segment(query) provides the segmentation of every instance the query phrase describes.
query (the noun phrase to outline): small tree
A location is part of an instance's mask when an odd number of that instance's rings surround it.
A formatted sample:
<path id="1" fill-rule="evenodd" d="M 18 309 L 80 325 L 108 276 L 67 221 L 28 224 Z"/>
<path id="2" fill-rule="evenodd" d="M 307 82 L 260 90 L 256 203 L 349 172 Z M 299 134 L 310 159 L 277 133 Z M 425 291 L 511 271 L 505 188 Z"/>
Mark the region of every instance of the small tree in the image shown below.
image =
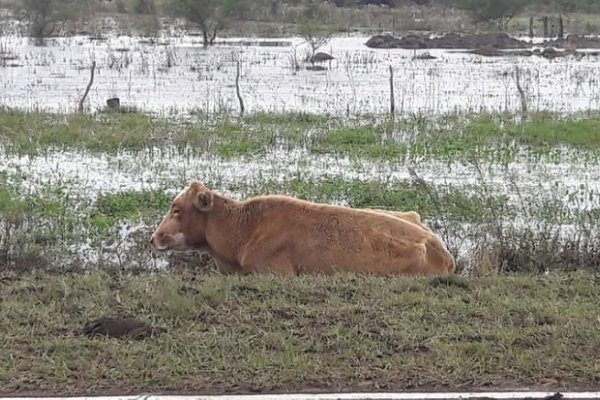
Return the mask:
<path id="1" fill-rule="evenodd" d="M 155 15 L 157 14 L 157 10 L 155 0 L 135 0 L 133 9 L 135 14 L 142 14 Z"/>
<path id="2" fill-rule="evenodd" d="M 92 0 L 23 0 L 23 7 L 30 24 L 30 34 L 35 40 L 37 45 L 42 45 L 46 37 L 53 33 L 54 24 L 58 22 L 72 20 L 79 16 L 79 13 L 87 8 L 90 4 Z"/>
<path id="3" fill-rule="evenodd" d="M 309 20 L 305 20 L 298 25 L 298 33 L 310 47 L 311 51 L 309 60 L 313 62 L 316 53 L 318 49 L 327 44 L 330 40 L 333 32 L 330 30 L 323 29 L 320 25 Z"/>
<path id="4" fill-rule="evenodd" d="M 228 18 L 232 16 L 239 7 L 240 0 L 173 0 L 172 7 L 174 13 L 183 17 L 189 21 L 198 24 L 203 34 L 203 43 L 205 47 L 213 44 L 218 32 L 222 30 L 226 25 Z"/>
<path id="5" fill-rule="evenodd" d="M 143 35 L 149 37 L 156 37 L 160 29 L 160 23 L 158 15 L 158 12 L 155 0 L 136 0 L 133 4 L 133 9 L 134 13 L 141 15 L 141 22 L 144 23 L 140 26 L 143 30 Z"/>
<path id="6" fill-rule="evenodd" d="M 302 18 L 298 24 L 297 32 L 305 41 L 310 46 L 311 52 L 309 59 L 312 63 L 313 61 L 317 50 L 329 42 L 333 33 L 333 29 L 323 27 L 328 25 L 320 22 L 320 14 L 318 6 L 313 3 L 307 7 Z"/>
<path id="7" fill-rule="evenodd" d="M 30 35 L 35 39 L 37 44 L 41 45 L 44 41 L 44 38 L 51 33 L 51 28 L 52 18 L 51 13 L 53 2 L 53 0 L 24 0 L 23 5 L 30 24 Z"/>
<path id="8" fill-rule="evenodd" d="M 525 8 L 527 2 L 520 0 L 464 0 L 460 2 L 467 9 L 472 13 L 473 17 L 476 22 L 491 21 L 497 21 L 500 30 L 505 30 L 508 24 L 513 17 Z"/>

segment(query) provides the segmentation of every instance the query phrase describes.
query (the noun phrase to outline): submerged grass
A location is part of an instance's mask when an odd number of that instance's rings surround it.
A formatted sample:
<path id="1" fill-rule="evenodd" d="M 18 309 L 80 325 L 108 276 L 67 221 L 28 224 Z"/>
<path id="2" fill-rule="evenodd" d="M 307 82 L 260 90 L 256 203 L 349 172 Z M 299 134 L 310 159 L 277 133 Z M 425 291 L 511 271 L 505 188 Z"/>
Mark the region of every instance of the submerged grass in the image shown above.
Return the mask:
<path id="1" fill-rule="evenodd" d="M 458 189 L 450 187 L 435 187 L 439 199 L 432 198 L 425 187 L 410 182 L 392 185 L 379 181 L 345 180 L 333 178 L 327 178 L 318 180 L 295 178 L 284 182 L 268 181 L 261 181 L 259 185 L 251 187 L 245 184 L 230 189 L 245 191 L 249 196 L 263 194 L 288 194 L 303 199 L 325 203 L 343 202 L 351 207 L 360 208 L 377 208 L 395 210 L 413 210 L 418 212 L 426 219 L 436 216 L 455 222 L 484 222 L 489 215 L 488 206 L 503 208 L 506 213 L 508 209 L 506 196 L 498 195 L 484 198 L 483 194 L 471 193 L 464 193 Z M 436 201 L 441 201 L 441 206 Z"/>
<path id="2" fill-rule="evenodd" d="M 3 302 L 0 317 L 0 394 L 41 393 L 48 395 L 155 392 L 235 393 L 298 390 L 382 390 L 482 388 L 504 388 L 520 386 L 543 387 L 551 381 L 556 389 L 597 386 L 600 382 L 600 324 L 597 315 L 600 304 L 597 276 L 580 273 L 544 276 L 509 276 L 456 280 L 369 277 L 345 274 L 288 279 L 266 276 L 229 277 L 214 275 L 169 274 L 130 276 L 100 271 L 85 274 L 51 275 L 40 273 L 3 277 L 0 293 Z M 167 329 L 165 333 L 140 341 L 128 339 L 88 338 L 77 333 L 88 320 L 104 317 L 133 317 Z"/>
<path id="3" fill-rule="evenodd" d="M 457 259 L 459 273 L 469 275 L 504 272 L 544 273 L 550 271 L 598 270 L 600 250 L 596 224 L 597 210 L 574 210 L 562 202 L 521 200 L 519 204 L 509 203 L 508 198 L 487 190 L 465 193 L 453 187 L 431 186 L 416 179 L 407 183 L 390 185 L 380 181 L 326 179 L 316 180 L 295 178 L 288 181 L 262 181 L 224 188 L 240 194 L 242 198 L 262 194 L 289 194 L 300 198 L 323 203 L 339 203 L 358 208 L 374 208 L 403 211 L 414 210 L 420 214 L 424 223 L 440 236 Z M 148 238 L 167 210 L 173 197 L 165 190 L 107 193 L 86 202 L 50 187 L 41 194 L 29 196 L 26 202 L 15 187 L 5 183 L 0 192 L 0 269 L 78 270 L 112 264 L 124 271 L 152 269 L 157 264 L 148 250 Z M 210 260 L 194 257 L 159 257 L 168 265 L 202 270 L 210 267 Z M 515 224 L 515 218 L 527 221 L 526 225 Z M 210 182 L 204 182 L 211 188 L 217 188 Z"/>
<path id="4" fill-rule="evenodd" d="M 170 145 L 193 148 L 199 153 L 213 153 L 225 158 L 240 157 L 235 163 L 243 164 L 243 156 L 259 156 L 261 152 L 277 148 L 303 148 L 315 152 L 354 157 L 358 160 L 373 158 L 395 161 L 401 157 L 417 156 L 414 161 L 438 157 L 477 163 L 490 157 L 490 165 L 510 159 L 519 145 L 533 146 L 530 151 L 549 154 L 564 146 L 581 149 L 583 155 L 597 154 L 595 131 L 600 117 L 590 116 L 576 120 L 558 120 L 547 114 L 532 114 L 519 123 L 515 117 L 499 115 L 449 116 L 434 121 L 420 118 L 381 121 L 341 119 L 299 114 L 257 114 L 241 118 L 224 116 L 174 124 L 135 113 L 123 114 L 108 113 L 95 116 L 31 114 L 2 109 L 0 121 L 3 156 L 9 158 L 12 151 L 31 153 L 42 152 L 51 146 L 73 147 L 107 154 L 120 149 L 143 150 L 149 147 Z M 226 185 L 222 182 L 204 182 L 211 188 L 235 191 L 242 197 L 270 193 L 287 194 L 318 202 L 345 204 L 354 207 L 419 211 L 425 223 L 441 236 L 455 254 L 467 246 L 478 248 L 476 270 L 511 271 L 539 272 L 582 269 L 597 270 L 600 251 L 596 225 L 598 211 L 593 192 L 584 190 L 573 200 L 540 184 L 539 190 L 544 196 L 515 199 L 496 193 L 491 184 L 482 181 L 471 185 L 430 187 L 414 177 L 412 181 L 390 184 L 383 175 L 370 181 L 333 178 L 303 178 L 301 164 L 296 174 L 282 181 L 262 179 Z M 120 268 L 145 268 L 150 261 L 147 251 L 147 236 L 167 209 L 171 199 L 165 190 L 108 193 L 92 199 L 73 194 L 68 187 L 48 187 L 34 195 L 19 192 L 18 178 L 0 175 L 0 264 L 13 266 L 31 255 L 48 261 L 43 265 L 62 264 L 68 258 L 76 268 L 83 257 L 94 265 L 103 262 L 98 255 L 117 256 Z M 93 254 L 81 256 L 80 247 Z M 463 260 L 458 262 L 461 269 L 470 260 Z M 186 156 L 194 157 L 194 152 L 185 152 Z M 580 204 L 592 205 L 583 209 Z"/>
<path id="5" fill-rule="evenodd" d="M 67 248 L 75 248 L 84 245 L 99 254 L 104 253 L 113 257 L 117 256 L 120 267 L 128 270 L 131 263 L 135 268 L 142 267 L 147 257 L 147 240 L 150 232 L 167 210 L 172 199 L 165 190 L 147 191 L 133 191 L 101 194 L 97 198 L 84 200 L 51 187 L 34 195 L 23 197 L 14 183 L 9 183 L 5 177 L 0 186 L 0 227 L 5 230 L 0 241 L 0 264 L 16 267 L 24 257 L 43 257 L 48 265 L 65 256 Z M 382 208 L 394 210 L 416 210 L 427 220 L 434 215 L 442 213 L 447 221 L 482 223 L 488 217 L 484 204 L 501 204 L 507 200 L 502 198 L 484 199 L 476 195 L 465 195 L 455 190 L 439 188 L 440 196 L 444 204 L 443 209 L 438 209 L 424 189 L 409 183 L 391 187 L 380 182 L 345 181 L 337 179 L 311 180 L 293 179 L 285 182 L 263 181 L 254 184 L 231 188 L 248 196 L 273 193 L 285 193 L 309 200 L 326 203 L 345 203 L 353 207 L 368 208 Z M 81 261 L 76 254 L 68 257 L 75 268 Z M 121 247 L 124 241 L 129 244 L 125 247 Z M 210 182 L 205 182 L 209 187 L 213 187 Z"/>
<path id="6" fill-rule="evenodd" d="M 505 213 L 510 210 L 507 196 L 473 192 L 466 193 L 455 187 L 435 187 L 438 199 L 432 198 L 426 187 L 410 182 L 390 184 L 382 181 L 346 180 L 338 178 L 307 179 L 292 178 L 284 181 L 263 180 L 253 183 L 243 182 L 233 185 L 228 185 L 227 189 L 243 194 L 243 198 L 260 195 L 273 194 L 285 194 L 312 201 L 323 203 L 339 203 L 358 208 L 378 208 L 394 210 L 413 210 L 418 212 L 425 218 L 440 216 L 454 222 L 484 222 L 489 215 L 488 207 L 502 208 Z M 50 186 L 39 194 L 23 197 L 14 184 L 8 183 L 5 174 L 0 176 L 0 215 L 16 215 L 51 218 L 60 217 L 70 213 L 99 226 L 112 226 L 118 221 L 132 219 L 156 219 L 167 210 L 172 199 L 172 195 L 167 195 L 165 190 L 137 191 L 128 191 L 101 194 L 96 199 L 87 201 L 77 197 L 72 197 L 61 189 Z M 552 209 L 545 208 L 539 211 L 542 216 L 550 213 Z M 214 188 L 220 185 L 210 182 L 203 182 L 209 187 Z"/>
<path id="7" fill-rule="evenodd" d="M 411 118 L 383 121 L 365 118 L 357 120 L 299 114 L 259 114 L 242 117 L 222 115 L 211 118 L 199 118 L 186 122 L 173 122 L 163 119 L 155 119 L 141 113 L 82 115 L 59 115 L 32 113 L 3 109 L 0 113 L 0 141 L 4 143 L 5 150 L 23 153 L 35 153 L 52 146 L 87 149 L 91 151 L 108 152 L 123 150 L 141 150 L 156 146 L 174 145 L 180 147 L 188 146 L 199 152 L 207 152 L 228 158 L 246 155 L 255 155 L 276 145 L 289 148 L 302 147 L 319 154 L 325 153 L 371 159 L 393 160 L 410 156 L 441 158 L 473 158 L 511 160 L 518 146 L 523 146 L 532 151 L 542 153 L 565 146 L 588 153 L 598 154 L 600 117 L 594 115 L 577 118 L 559 118 L 551 113 L 528 114 L 525 119 L 517 121 L 513 115 L 447 115 L 440 119 Z"/>
<path id="8" fill-rule="evenodd" d="M 89 221 L 90 226 L 97 228 L 104 231 L 115 226 L 120 222 L 128 220 L 137 220 L 141 219 L 146 221 L 157 219 L 160 213 L 165 213 L 169 206 L 172 199 L 161 191 L 131 191 L 133 192 L 110 193 L 101 195 L 82 218 Z"/>

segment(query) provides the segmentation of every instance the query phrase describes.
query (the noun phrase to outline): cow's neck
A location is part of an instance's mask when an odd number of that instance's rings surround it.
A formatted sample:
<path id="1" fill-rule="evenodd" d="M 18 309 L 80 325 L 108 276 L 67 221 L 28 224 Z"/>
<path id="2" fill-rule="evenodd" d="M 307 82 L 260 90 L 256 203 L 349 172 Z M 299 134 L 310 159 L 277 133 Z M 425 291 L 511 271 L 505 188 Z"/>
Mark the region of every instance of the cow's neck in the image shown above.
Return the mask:
<path id="1" fill-rule="evenodd" d="M 230 199 L 214 194 L 212 210 L 207 213 L 207 222 L 206 239 L 210 249 L 210 253 L 215 257 L 227 262 L 232 263 L 236 262 L 238 252 L 249 239 L 248 230 L 240 227 L 248 228 L 248 222 L 244 216 L 242 203 L 235 200 Z"/>

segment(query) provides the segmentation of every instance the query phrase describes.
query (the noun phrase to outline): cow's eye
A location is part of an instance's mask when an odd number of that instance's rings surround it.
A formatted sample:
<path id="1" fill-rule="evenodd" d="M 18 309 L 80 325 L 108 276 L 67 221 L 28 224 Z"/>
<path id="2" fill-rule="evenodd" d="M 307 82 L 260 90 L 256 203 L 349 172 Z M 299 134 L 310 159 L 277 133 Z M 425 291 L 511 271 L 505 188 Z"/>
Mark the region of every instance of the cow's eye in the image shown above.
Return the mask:
<path id="1" fill-rule="evenodd" d="M 180 210 L 178 209 L 173 209 L 172 213 L 173 213 L 174 216 L 178 216 L 180 212 Z"/>

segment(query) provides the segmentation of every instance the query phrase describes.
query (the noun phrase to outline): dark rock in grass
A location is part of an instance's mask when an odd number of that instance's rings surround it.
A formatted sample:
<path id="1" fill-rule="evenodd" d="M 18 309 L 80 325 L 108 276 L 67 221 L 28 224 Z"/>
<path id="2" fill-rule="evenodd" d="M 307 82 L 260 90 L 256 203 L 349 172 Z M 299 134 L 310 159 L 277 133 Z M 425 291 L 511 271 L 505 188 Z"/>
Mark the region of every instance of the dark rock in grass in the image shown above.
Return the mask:
<path id="1" fill-rule="evenodd" d="M 550 59 L 558 58 L 559 57 L 563 57 L 574 54 L 574 53 L 575 52 L 566 50 L 564 51 L 560 51 L 556 49 L 551 47 L 548 47 L 543 50 L 542 50 L 540 55 L 545 58 Z"/>
<path id="2" fill-rule="evenodd" d="M 426 52 L 413 56 L 412 60 L 431 60 L 436 59 L 438 58 L 432 55 L 428 52 L 426 50 Z"/>
<path id="3" fill-rule="evenodd" d="M 326 53 L 322 52 L 319 52 L 315 54 L 312 59 L 312 62 L 323 62 L 328 61 L 334 59 L 334 57 Z"/>
<path id="4" fill-rule="evenodd" d="M 106 100 L 107 107 L 110 109 L 114 110 L 118 110 L 120 107 L 120 99 L 115 97 L 116 98 L 111 98 Z"/>
<path id="5" fill-rule="evenodd" d="M 310 71 L 326 71 L 327 69 L 328 68 L 319 65 L 316 65 L 312 66 L 307 66 L 306 69 Z"/>
<path id="6" fill-rule="evenodd" d="M 86 323 L 81 332 L 83 335 L 92 337 L 97 336 L 102 336 L 116 338 L 129 338 L 138 340 L 147 338 L 166 331 L 166 329 L 159 327 L 152 327 L 142 322 L 132 318 L 102 318 Z"/>
<path id="7" fill-rule="evenodd" d="M 441 276 L 433 278 L 429 281 L 429 286 L 436 288 L 439 287 L 447 287 L 454 286 L 463 289 L 470 290 L 470 283 L 466 279 L 456 275 L 450 275 L 448 276 Z"/>

